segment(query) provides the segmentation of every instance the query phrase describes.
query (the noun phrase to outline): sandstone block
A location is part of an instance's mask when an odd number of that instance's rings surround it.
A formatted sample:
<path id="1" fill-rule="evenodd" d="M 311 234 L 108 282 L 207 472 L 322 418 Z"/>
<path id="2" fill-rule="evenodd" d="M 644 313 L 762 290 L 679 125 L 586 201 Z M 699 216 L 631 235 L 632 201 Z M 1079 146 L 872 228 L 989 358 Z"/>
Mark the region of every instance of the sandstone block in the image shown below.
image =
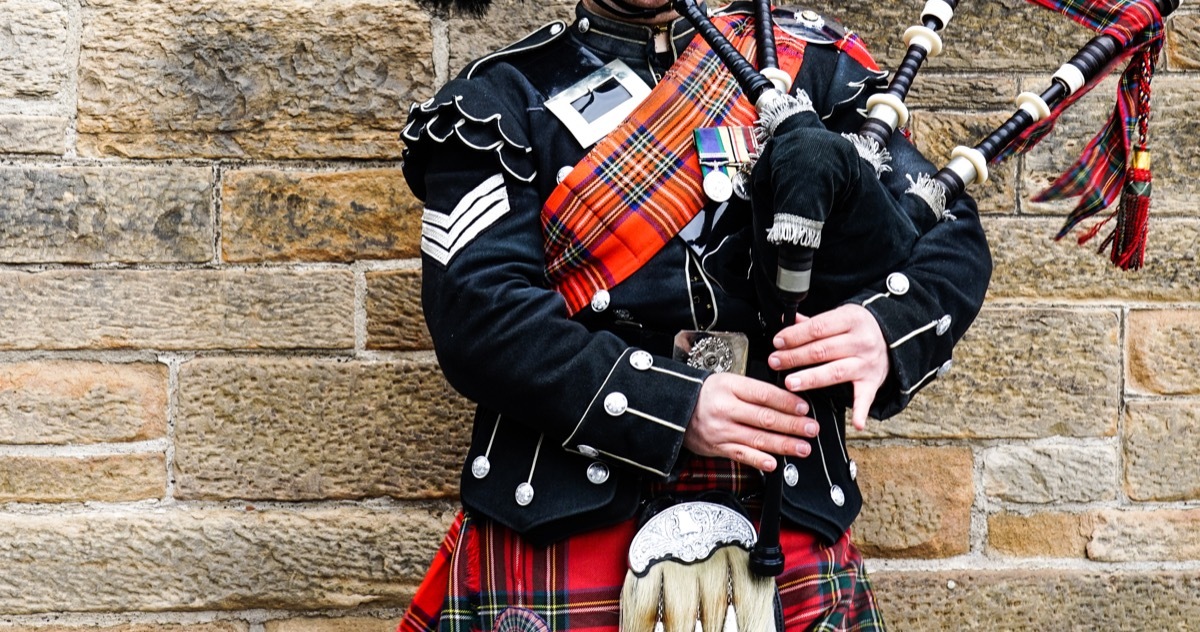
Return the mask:
<path id="1" fill-rule="evenodd" d="M 1106 510 L 1098 512 L 1096 525 L 1087 548 L 1089 559 L 1107 562 L 1151 561 L 1179 561 L 1200 559 L 1200 509 L 1184 510 L 1155 510 L 1133 511 Z"/>
<path id="2" fill-rule="evenodd" d="M 162 498 L 166 489 L 166 475 L 165 454 L 132 454 L 82 458 L 64 457 L 36 457 L 10 456 L 0 459 L 0 502 L 83 502 L 90 501 L 115 502 Z"/>
<path id="3" fill-rule="evenodd" d="M 930 70 L 1044 71 L 1051 73 L 1085 43 L 1093 33 L 1061 16 L 1016 0 L 1005 0 L 979 3 L 961 3 L 944 35 L 945 51 L 927 63 Z M 879 3 L 868 0 L 848 0 L 829 6 L 830 15 L 861 35 L 869 46 L 874 57 L 885 67 L 894 68 L 904 56 L 903 30 L 910 25 L 918 23 L 920 7 L 902 3 Z"/>
<path id="4" fill-rule="evenodd" d="M 305 619 L 290 619 L 265 622 L 265 632 L 394 632 L 398 624 L 398 620 L 377 619 L 362 617 L 344 617 L 342 618 L 320 619 L 311 618 Z"/>
<path id="5" fill-rule="evenodd" d="M 0 169 L 0 207 L 6 210 L 0 223 L 5 239 L 0 244 L 0 259 L 15 263 L 62 262 L 94 263 L 105 262 L 206 262 L 213 258 L 212 175 L 209 168 L 181 167 L 13 167 Z"/>
<path id="6" fill-rule="evenodd" d="M 964 114 L 960 113 L 920 112 L 913 114 L 912 131 L 914 144 L 939 168 L 949 162 L 951 151 L 958 145 L 973 145 L 1005 121 L 1011 113 Z M 983 185 L 971 187 L 968 192 L 976 199 L 981 213 L 996 214 L 1012 214 L 1016 208 L 1016 164 L 1012 163 L 989 169 L 990 180 Z"/>
<path id="7" fill-rule="evenodd" d="M 68 40 L 70 18 L 66 5 L 52 0 L 0 0 L 0 14 L 5 16 L 4 36 L 0 38 L 0 98 L 38 98 L 53 97 L 66 87 L 69 73 L 73 70 L 70 66 L 71 53 Z"/>
<path id="8" fill-rule="evenodd" d="M 166 437 L 168 376 L 166 366 L 155 364 L 111 364 L 69 361 L 31 361 L 0 365 L 0 442 L 15 444 L 54 444 L 128 442 Z"/>
<path id="9" fill-rule="evenodd" d="M 907 447 L 855 448 L 853 456 L 859 464 L 858 480 L 864 496 L 864 509 L 855 524 L 854 537 L 864 555 L 882 557 L 947 557 L 967 552 L 969 545 L 970 513 L 974 495 L 971 451 L 963 448 Z"/>
<path id="10" fill-rule="evenodd" d="M 994 113 L 1005 112 L 1013 108 L 1014 98 L 1019 92 L 1017 79 L 1009 75 L 997 74 L 947 74 L 922 70 L 905 101 L 908 106 L 916 109 L 970 111 L 988 110 Z M 948 139 L 946 143 L 967 144 L 967 139 Z M 893 63 L 900 62 L 898 57 Z"/>
<path id="11" fill-rule="evenodd" d="M 1166 214 L 1200 217 L 1195 201 L 1200 192 L 1200 184 L 1195 176 L 1195 167 L 1200 152 L 1194 143 L 1173 141 L 1192 137 L 1196 134 L 1192 103 L 1195 87 L 1193 78 L 1161 73 L 1153 81 L 1153 110 L 1150 140 L 1153 164 L 1153 202 L 1147 258 L 1159 252 L 1158 241 L 1167 227 L 1157 219 Z M 1110 114 L 1114 105 L 1116 90 L 1115 75 L 1096 87 L 1090 94 L 1061 115 L 1054 134 L 1026 156 L 1024 189 L 1030 196 L 1042 190 L 1073 163 Z M 1077 198 L 1053 203 L 1027 203 L 1026 208 L 1035 213 L 1052 213 L 1063 218 L 1077 203 Z M 1076 237 L 1094 222 L 1086 221 L 1072 234 Z M 1108 232 L 1107 228 L 1097 236 L 1093 251 Z M 1102 218 L 1117 207 L 1112 208 L 1098 216 Z"/>
<path id="12" fill-rule="evenodd" d="M 990 551 L 1014 557 L 1038 557 L 1087 558 L 1086 549 L 1093 526 L 1094 519 L 1089 514 L 1041 513 L 1027 516 L 1004 513 L 988 516 L 988 547 Z"/>
<path id="13" fill-rule="evenodd" d="M 373 349 L 414 350 L 432 348 L 432 341 L 424 320 L 421 305 L 421 275 L 419 270 L 396 270 L 394 271 L 370 272 L 366 274 L 367 288 L 367 347 Z"/>
<path id="14" fill-rule="evenodd" d="M 1200 589 L 1200 579 L 1194 571 L 1098 571 L 1021 569 L 996 571 L 889 572 L 873 574 L 872 580 L 889 629 L 916 632 L 954 630 L 1018 631 L 1037 630 L 1063 630 L 1121 632 L 1176 629 L 1184 630 L 1200 616 L 1200 602 L 1194 597 Z"/>
<path id="15" fill-rule="evenodd" d="M 1025 503 L 1092 502 L 1116 499 L 1118 456 L 1114 448 L 1106 446 L 1057 445 L 1036 447 L 1016 446 L 1003 446 L 986 450 L 983 455 L 983 486 L 986 494 L 1010 502 Z"/>
<path id="16" fill-rule="evenodd" d="M 1200 311 L 1188 310 L 1169 311 L 1151 310 L 1132 310 L 1129 315 L 1127 331 L 1128 350 L 1127 385 L 1130 390 L 1147 394 L 1162 395 L 1200 395 L 1200 364 L 1196 360 L 1200 355 Z"/>
<path id="17" fill-rule="evenodd" d="M 0 349 L 99 349 L 152 348 L 161 349 L 352 348 L 354 343 L 353 322 L 353 273 L 340 270 L 202 270 L 175 271 L 91 270 L 58 270 L 36 273 L 0 272 Z"/>
<path id="18" fill-rule="evenodd" d="M 386 495 L 410 498 L 442 498 L 456 495 L 462 456 L 469 442 L 471 407 L 447 385 L 433 360 L 390 363 L 369 363 L 297 358 L 261 359 L 213 359 L 197 359 L 184 365 L 180 373 L 179 415 L 175 433 L 176 497 L 188 499 L 260 498 L 287 500 L 354 498 Z"/>
<path id="19" fill-rule="evenodd" d="M 64 153 L 68 123 L 67 118 L 56 116 L 0 116 L 0 152 L 20 154 L 55 154 L 60 155 Z"/>
<path id="20" fill-rule="evenodd" d="M 1124 428 L 1125 454 L 1125 485 L 1127 493 L 1134 500 L 1151 501 L 1200 500 L 1200 468 L 1196 467 L 1196 446 L 1200 444 L 1200 403 L 1196 399 L 1152 402 L 1131 402 L 1127 404 L 1127 417 Z"/>
<path id="21" fill-rule="evenodd" d="M 989 294 L 992 298 L 1027 298 L 1113 301 L 1122 300 L 1173 301 L 1200 301 L 1200 266 L 1196 265 L 1195 243 L 1200 239 L 1200 221 L 1152 216 L 1145 266 L 1139 271 L 1122 271 L 1111 264 L 1107 255 L 1096 255 L 1095 246 L 1080 247 L 1069 237 L 1058 242 L 1051 240 L 1063 223 L 1061 219 L 1019 218 L 984 218 L 995 263 Z"/>
<path id="22" fill-rule="evenodd" d="M 955 350 L 954 369 L 924 389 L 903 414 L 887 421 L 868 425 L 868 434 L 909 437 L 990 438 L 997 437 L 1110 436 L 1116 433 L 1119 397 L 1120 351 L 1118 340 L 1119 315 L 1109 310 L 1058 308 L 1030 308 L 990 306 L 985 309 Z"/>
<path id="23" fill-rule="evenodd" d="M 410 102 L 432 95 L 432 53 L 429 16 L 409 0 L 333 0 L 325 2 L 281 2 L 257 0 L 232 4 L 218 0 L 187 2 L 116 0 L 91 0 L 83 6 L 78 97 L 79 151 L 89 156 L 256 158 L 399 158 L 401 146 L 398 137 Z"/>
<path id="24" fill-rule="evenodd" d="M 235 610 L 259 608 L 305 610 L 365 607 L 400 607 L 407 604 L 454 513 L 448 509 L 368 509 L 343 507 L 308 511 L 161 510 L 155 512 L 34 515 L 6 514 L 0 517 L 0 557 L 5 569 L 5 582 L 0 588 L 0 611 L 10 614 L 57 612 L 133 612 Z"/>
<path id="25" fill-rule="evenodd" d="M 1175 70 L 1195 70 L 1200 69 L 1200 15 L 1179 13 L 1168 20 L 1166 52 L 1166 58 L 1171 68 Z"/>
<path id="26" fill-rule="evenodd" d="M 397 259 L 419 257 L 422 204 L 410 194 L 399 169 L 379 169 L 332 173 L 296 172 L 262 169 L 234 171 L 224 177 L 222 213 L 222 250 L 225 260 L 238 262 L 269 261 L 351 261 L 363 259 Z"/>
<path id="27" fill-rule="evenodd" d="M 248 632 L 249 624 L 243 622 L 219 621 L 220 622 L 183 624 L 169 623 L 125 624 L 100 627 L 87 625 L 69 626 L 61 625 L 41 626 L 6 626 L 6 632 Z"/>

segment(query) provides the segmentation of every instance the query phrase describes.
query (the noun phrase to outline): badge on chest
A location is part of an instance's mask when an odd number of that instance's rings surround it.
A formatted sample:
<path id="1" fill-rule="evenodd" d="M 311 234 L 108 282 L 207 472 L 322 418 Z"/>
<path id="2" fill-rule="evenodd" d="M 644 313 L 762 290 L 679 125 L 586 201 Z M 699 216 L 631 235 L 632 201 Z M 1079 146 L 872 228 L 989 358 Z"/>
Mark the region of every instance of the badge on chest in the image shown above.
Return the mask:
<path id="1" fill-rule="evenodd" d="M 632 113 L 651 91 L 650 87 L 643 81 L 624 63 L 619 60 L 614 60 L 545 102 L 546 108 L 560 120 L 583 147 L 589 147 L 613 130 Z"/>

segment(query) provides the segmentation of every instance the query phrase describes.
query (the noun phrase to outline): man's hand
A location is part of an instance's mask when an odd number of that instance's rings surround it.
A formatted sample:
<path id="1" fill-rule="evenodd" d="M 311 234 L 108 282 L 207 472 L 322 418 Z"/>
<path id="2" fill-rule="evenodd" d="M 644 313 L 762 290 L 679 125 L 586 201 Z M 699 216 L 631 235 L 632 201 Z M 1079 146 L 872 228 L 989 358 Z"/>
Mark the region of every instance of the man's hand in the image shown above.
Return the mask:
<path id="1" fill-rule="evenodd" d="M 878 390 L 889 374 L 888 347 L 878 323 L 868 310 L 856 304 L 847 304 L 811 318 L 798 315 L 796 324 L 786 327 L 774 338 L 775 351 L 767 360 L 774 370 L 802 369 L 786 377 L 785 384 L 790 391 L 805 391 L 845 383 L 853 384 L 852 424 L 858 430 L 865 429 L 868 412 Z"/>
<path id="2" fill-rule="evenodd" d="M 807 417 L 809 406 L 801 397 L 768 383 L 736 374 L 718 373 L 709 376 L 703 383 L 697 404 L 684 437 L 684 447 L 697 455 L 725 457 L 764 471 L 772 471 L 777 463 L 774 454 L 805 457 L 812 451 L 809 443 L 798 437 L 816 437 L 820 428 L 814 419 Z"/>

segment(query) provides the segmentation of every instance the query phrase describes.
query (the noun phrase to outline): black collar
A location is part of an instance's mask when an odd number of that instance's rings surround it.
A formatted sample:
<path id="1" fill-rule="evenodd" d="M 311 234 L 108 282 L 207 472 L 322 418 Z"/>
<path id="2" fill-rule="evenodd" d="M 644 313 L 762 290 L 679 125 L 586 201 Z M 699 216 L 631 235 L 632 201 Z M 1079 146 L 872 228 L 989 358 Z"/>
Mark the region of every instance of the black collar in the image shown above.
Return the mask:
<path id="1" fill-rule="evenodd" d="M 572 34 L 588 47 L 601 53 L 636 63 L 655 58 L 654 37 L 665 29 L 670 33 L 670 51 L 672 58 L 677 58 L 695 36 L 695 30 L 684 18 L 679 18 L 669 24 L 655 27 L 627 23 L 600 16 L 588 10 L 581 3 L 576 5 L 576 20 L 571 26 Z"/>

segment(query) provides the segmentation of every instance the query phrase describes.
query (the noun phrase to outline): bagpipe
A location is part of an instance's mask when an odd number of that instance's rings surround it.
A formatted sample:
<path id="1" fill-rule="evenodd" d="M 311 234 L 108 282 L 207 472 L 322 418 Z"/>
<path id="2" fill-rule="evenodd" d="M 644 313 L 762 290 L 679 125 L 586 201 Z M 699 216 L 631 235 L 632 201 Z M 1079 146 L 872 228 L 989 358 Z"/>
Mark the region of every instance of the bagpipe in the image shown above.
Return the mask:
<path id="1" fill-rule="evenodd" d="M 877 177 L 827 178 L 829 172 L 846 171 L 846 148 L 851 146 L 863 163 L 854 167 L 871 176 L 886 168 L 888 140 L 910 117 L 904 101 L 923 62 L 943 50 L 940 35 L 953 16 L 958 0 L 929 0 L 922 13 L 922 23 L 905 31 L 907 50 L 886 91 L 868 98 L 868 116 L 855 138 L 844 139 L 825 129 L 802 91 L 792 92 L 789 76 L 776 68 L 774 38 L 770 6 L 766 0 L 758 0 L 755 8 L 757 69 L 732 46 L 692 0 L 672 0 L 673 9 L 688 20 L 729 70 L 758 114 L 756 131 L 760 145 L 757 160 L 737 174 L 740 189 L 748 191 L 756 236 L 754 262 L 765 270 L 775 270 L 773 292 L 782 305 L 782 324 L 793 323 L 799 305 L 812 292 L 828 292 L 834 281 L 858 288 L 880 279 L 907 255 L 912 240 L 949 218 L 945 209 L 971 185 L 988 181 L 988 166 L 1028 150 L 1048 133 L 1056 117 L 1124 60 L 1133 59 L 1123 74 L 1114 113 L 1071 168 L 1035 200 L 1080 196 L 1084 199 L 1068 218 L 1059 238 L 1121 197 L 1120 208 L 1081 237 L 1082 244 L 1115 217 L 1116 225 L 1100 246 L 1120 268 L 1137 269 L 1144 259 L 1150 184 L 1147 133 L 1150 76 L 1163 43 L 1162 20 L 1179 6 L 1179 0 L 1028 0 L 1059 12 L 1099 32 L 1052 75 L 1050 86 L 1040 93 L 1026 92 L 1016 97 L 1017 111 L 976 145 L 955 147 L 948 164 L 935 174 L 920 175 L 904 195 L 897 197 L 882 187 Z M 767 477 L 764 506 L 756 543 L 750 557 L 750 570 L 763 578 L 778 575 L 785 566 L 778 540 L 783 459 Z M 871 252 L 872 257 L 839 257 L 829 243 L 850 236 L 859 242 L 855 249 Z"/>

